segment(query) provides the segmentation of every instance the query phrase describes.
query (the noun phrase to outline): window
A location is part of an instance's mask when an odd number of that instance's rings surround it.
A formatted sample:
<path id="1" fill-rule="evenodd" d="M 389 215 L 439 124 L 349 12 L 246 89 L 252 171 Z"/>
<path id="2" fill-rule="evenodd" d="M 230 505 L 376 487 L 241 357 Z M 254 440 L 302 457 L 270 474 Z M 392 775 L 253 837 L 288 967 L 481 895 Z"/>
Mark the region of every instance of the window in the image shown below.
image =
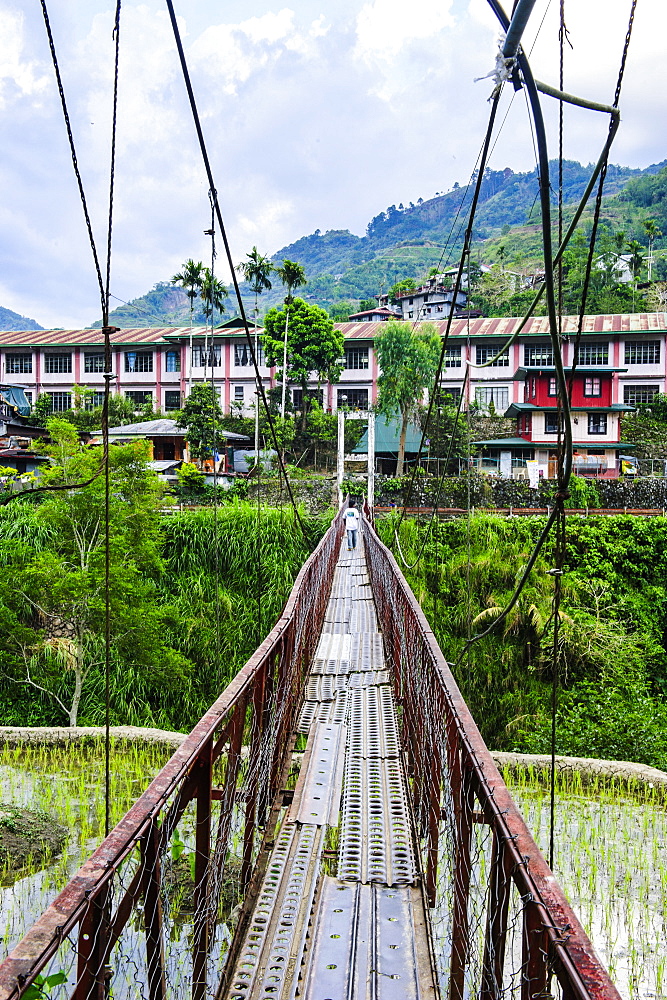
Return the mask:
<path id="1" fill-rule="evenodd" d="M 548 392 L 548 396 L 553 397 L 557 396 L 557 379 L 554 377 L 550 377 L 549 380 Z"/>
<path id="2" fill-rule="evenodd" d="M 445 347 L 444 364 L 445 368 L 461 368 L 461 347 L 460 346 Z"/>
<path id="3" fill-rule="evenodd" d="M 166 352 L 165 361 L 165 368 L 166 372 L 180 372 L 181 368 L 181 363 L 180 350 L 170 350 Z"/>
<path id="4" fill-rule="evenodd" d="M 660 341 L 648 341 L 646 342 L 626 342 L 625 347 L 625 364 L 660 364 Z"/>
<path id="5" fill-rule="evenodd" d="M 303 400 L 303 390 L 299 389 L 294 389 L 292 392 L 292 399 L 294 407 L 298 410 L 301 409 Z M 323 389 L 318 390 L 312 389 L 307 391 L 307 397 L 312 401 L 316 399 L 320 406 L 323 407 Z"/>
<path id="6" fill-rule="evenodd" d="M 7 374 L 27 374 L 32 373 L 32 354 L 7 354 L 5 361 L 5 369 Z"/>
<path id="7" fill-rule="evenodd" d="M 214 346 L 195 345 L 192 350 L 192 368 L 220 367 L 221 363 L 221 349 L 220 345 Z M 248 364 L 253 363 L 249 359 Z"/>
<path id="8" fill-rule="evenodd" d="M 624 403 L 631 405 L 646 405 L 650 404 L 654 396 L 660 391 L 658 386 L 654 385 L 624 385 L 623 391 L 624 395 Z"/>
<path id="9" fill-rule="evenodd" d="M 51 400 L 51 408 L 52 412 L 62 412 L 71 409 L 71 393 L 67 392 L 52 392 L 47 395 L 49 395 Z"/>
<path id="10" fill-rule="evenodd" d="M 177 390 L 167 390 L 165 393 L 165 411 L 170 411 L 179 410 L 181 407 L 181 393 Z"/>
<path id="11" fill-rule="evenodd" d="M 27 390 L 23 390 L 26 397 L 28 403 L 32 406 L 33 399 L 33 395 L 32 391 Z"/>
<path id="12" fill-rule="evenodd" d="M 72 373 L 72 359 L 71 354 L 57 353 L 46 353 L 44 357 L 44 367 L 45 373 Z M 70 407 L 63 407 L 66 409 Z"/>
<path id="13" fill-rule="evenodd" d="M 575 359 L 577 364 L 582 365 L 604 365 L 608 364 L 608 343 L 582 343 L 579 348 L 578 354 L 578 358 Z"/>
<path id="14" fill-rule="evenodd" d="M 84 373 L 103 373 L 105 369 L 105 360 L 104 353 L 85 353 L 84 354 Z"/>
<path id="15" fill-rule="evenodd" d="M 96 407 L 102 406 L 104 403 L 104 391 L 95 391 L 86 397 L 84 405 L 86 410 L 91 410 Z"/>
<path id="16" fill-rule="evenodd" d="M 496 412 L 503 412 L 509 406 L 509 391 L 508 387 L 488 386 L 490 387 L 476 387 L 475 394 L 476 401 L 482 410 L 487 411 L 493 406 Z"/>
<path id="17" fill-rule="evenodd" d="M 337 393 L 337 408 L 358 409 L 366 410 L 368 407 L 368 389 L 350 388 L 338 388 Z"/>
<path id="18" fill-rule="evenodd" d="M 605 434 L 607 430 L 607 413 L 588 413 L 588 430 L 589 434 Z"/>
<path id="19" fill-rule="evenodd" d="M 601 381 L 599 377 L 586 377 L 584 381 L 584 397 L 601 397 Z"/>
<path id="20" fill-rule="evenodd" d="M 152 351 L 127 351 L 125 354 L 125 373 L 153 372 L 153 355 Z"/>
<path id="21" fill-rule="evenodd" d="M 243 367 L 252 366 L 252 355 L 249 347 L 246 343 L 234 344 L 234 367 Z M 259 366 L 265 366 L 265 359 L 262 345 L 259 343 L 257 350 L 257 362 Z M 219 364 L 219 361 L 215 363 Z"/>
<path id="22" fill-rule="evenodd" d="M 524 366 L 529 367 L 544 367 L 553 366 L 554 362 L 553 357 L 553 351 L 550 344 L 547 343 L 538 345 L 524 345 Z"/>
<path id="23" fill-rule="evenodd" d="M 244 385 L 236 385 L 234 388 L 234 398 L 236 402 L 244 402 Z"/>
<path id="24" fill-rule="evenodd" d="M 500 349 L 501 345 L 476 346 L 476 365 L 485 364 L 493 358 L 494 358 Z M 488 367 L 505 367 L 509 366 L 509 353 L 506 351 Z"/>
<path id="25" fill-rule="evenodd" d="M 563 425 L 562 415 L 560 415 L 556 412 L 545 412 L 545 434 L 558 434 L 559 425 L 562 431 Z"/>
<path id="26" fill-rule="evenodd" d="M 152 392 L 149 390 L 140 390 L 138 391 L 125 391 L 125 397 L 128 398 L 134 404 L 135 410 L 139 410 L 147 403 L 152 403 Z"/>
<path id="27" fill-rule="evenodd" d="M 356 347 L 344 347 L 345 369 L 366 370 L 369 366 L 369 350 L 368 346 L 364 346 Z"/>
<path id="28" fill-rule="evenodd" d="M 462 389 L 461 386 L 450 386 L 442 384 L 436 396 L 435 400 L 436 406 L 445 406 L 458 405 L 458 401 L 462 393 Z"/>
<path id="29" fill-rule="evenodd" d="M 531 427 L 531 414 L 523 414 L 520 419 L 520 433 L 530 433 Z"/>

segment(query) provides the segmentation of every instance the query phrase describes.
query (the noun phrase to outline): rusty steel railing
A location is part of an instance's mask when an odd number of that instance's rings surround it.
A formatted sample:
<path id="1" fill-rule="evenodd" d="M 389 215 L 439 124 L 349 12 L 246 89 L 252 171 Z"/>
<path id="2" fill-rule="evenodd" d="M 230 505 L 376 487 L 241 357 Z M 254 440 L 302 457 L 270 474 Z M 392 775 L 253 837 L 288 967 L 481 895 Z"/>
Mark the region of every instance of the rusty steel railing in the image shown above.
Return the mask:
<path id="1" fill-rule="evenodd" d="M 390 551 L 369 524 L 364 534 L 369 573 L 401 714 L 402 739 L 412 796 L 418 845 L 421 853 L 426 893 L 431 909 L 435 949 L 440 958 L 440 990 L 452 1000 L 498 1000 L 509 995 L 524 1000 L 544 999 L 558 994 L 570 1000 L 619 1000 L 619 995 L 521 817 L 463 699 L 429 625 Z"/>
<path id="2" fill-rule="evenodd" d="M 284 610 L 273 630 L 129 811 L 0 965 L 0 1000 L 17 1000 L 37 979 L 38 995 L 79 1000 L 123 1000 L 143 996 L 158 1000 L 172 994 L 202 1000 L 224 986 L 225 971 L 234 951 L 234 928 L 239 934 L 246 913 L 225 911 L 224 890 L 230 867 L 243 891 L 259 880 L 278 811 L 294 740 L 295 718 L 302 696 L 304 678 L 319 637 L 340 546 L 340 513 L 299 573 Z M 190 870 L 174 861 L 173 836 L 180 823 L 184 832 Z"/>

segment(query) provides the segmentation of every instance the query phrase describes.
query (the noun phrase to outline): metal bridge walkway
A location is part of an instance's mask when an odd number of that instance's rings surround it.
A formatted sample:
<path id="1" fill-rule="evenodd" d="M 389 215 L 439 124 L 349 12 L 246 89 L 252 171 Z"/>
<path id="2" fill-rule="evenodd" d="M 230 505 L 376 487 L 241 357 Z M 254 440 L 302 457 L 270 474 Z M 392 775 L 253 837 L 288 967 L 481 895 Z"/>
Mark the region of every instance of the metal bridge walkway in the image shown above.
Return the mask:
<path id="1" fill-rule="evenodd" d="M 287 1000 L 297 996 L 312 1000 L 330 998 L 392 1000 L 431 1000 L 436 994 L 430 954 L 428 929 L 415 852 L 411 811 L 401 752 L 395 704 L 361 539 L 358 549 L 349 552 L 343 542 L 297 728 L 308 737 L 294 796 L 280 829 L 239 955 L 227 995 L 232 1000 Z"/>
<path id="2" fill-rule="evenodd" d="M 617 1000 L 619 996 L 522 819 L 486 747 L 417 600 L 365 512 L 363 548 L 352 555 L 341 549 L 342 510 L 300 571 L 284 609 L 270 633 L 123 818 L 24 934 L 0 965 L 0 1000 L 45 996 L 55 1000 L 313 1000 Z M 295 788 L 289 779 L 298 738 L 306 744 Z M 180 875 L 174 865 L 175 831 L 183 833 Z M 224 894 L 230 883 L 244 898 L 239 912 Z"/>

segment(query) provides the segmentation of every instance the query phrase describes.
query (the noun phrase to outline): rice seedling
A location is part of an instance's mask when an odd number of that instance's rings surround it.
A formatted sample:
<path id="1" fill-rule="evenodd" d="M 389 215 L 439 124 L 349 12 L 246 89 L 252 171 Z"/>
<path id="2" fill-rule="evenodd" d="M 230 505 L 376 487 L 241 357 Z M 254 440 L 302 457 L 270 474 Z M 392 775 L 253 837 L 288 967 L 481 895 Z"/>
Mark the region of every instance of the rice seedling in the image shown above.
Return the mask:
<path id="1" fill-rule="evenodd" d="M 579 775 L 557 774 L 556 791 L 556 826 L 554 872 L 622 995 L 629 1000 L 664 996 L 666 952 L 665 919 L 667 912 L 667 809 L 655 789 L 630 786 L 618 779 L 607 780 L 598 776 L 585 783 Z M 549 790 L 543 776 L 529 771 L 506 771 L 505 778 L 539 846 L 545 853 L 548 847 L 549 811 Z"/>
<path id="2" fill-rule="evenodd" d="M 46 813 L 65 828 L 66 840 L 61 854 L 44 867 L 37 856 L 27 857 L 18 874 L 5 864 L 0 874 L 0 911 L 3 955 L 13 947 L 53 898 L 67 883 L 76 869 L 103 839 L 105 811 L 104 788 L 104 755 L 100 741 L 75 743 L 62 747 L 40 745 L 0 746 L 0 801 Z M 111 822 L 115 825 L 171 755 L 164 747 L 152 745 L 140 746 L 114 740 L 111 758 L 112 775 Z"/>

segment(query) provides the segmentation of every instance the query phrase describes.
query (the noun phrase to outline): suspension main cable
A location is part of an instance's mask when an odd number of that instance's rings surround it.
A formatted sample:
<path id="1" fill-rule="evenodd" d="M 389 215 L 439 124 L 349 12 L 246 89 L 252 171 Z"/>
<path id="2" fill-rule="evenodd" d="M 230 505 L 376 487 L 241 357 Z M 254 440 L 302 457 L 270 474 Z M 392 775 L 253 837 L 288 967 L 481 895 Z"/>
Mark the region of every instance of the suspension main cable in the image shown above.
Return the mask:
<path id="1" fill-rule="evenodd" d="M 216 215 L 234 288 L 238 306 L 254 368 L 257 390 L 263 404 L 278 459 L 280 474 L 284 478 L 289 498 L 294 510 L 295 518 L 308 545 L 312 546 L 312 540 L 301 518 L 280 450 L 276 430 L 264 388 L 254 347 L 235 269 L 225 226 L 223 220 L 198 110 L 172 0 L 166 1 L 194 123 Z"/>
<path id="2" fill-rule="evenodd" d="M 554 335 L 555 303 L 553 293 L 553 267 L 558 261 L 579 219 L 596 179 L 603 169 L 612 143 L 620 123 L 620 116 L 617 107 L 633 22 L 636 0 L 632 0 L 630 20 L 625 42 L 614 105 L 606 110 L 612 113 L 609 131 L 605 145 L 575 216 L 557 253 L 550 261 L 550 270 L 546 265 L 551 253 L 548 229 L 545 223 L 550 217 L 548 174 L 548 158 L 546 154 L 546 139 L 537 90 L 528 62 L 524 54 L 519 50 L 517 58 L 530 97 L 540 152 L 540 169 L 546 163 L 546 177 L 541 177 L 541 199 L 543 207 L 543 235 L 545 246 L 545 282 L 535 298 L 528 315 L 523 319 L 520 329 L 524 326 L 531 312 L 545 290 L 550 301 L 550 329 L 560 395 L 563 399 L 566 453 L 561 474 L 559 469 L 557 501 L 538 539 L 509 602 L 503 611 L 486 630 L 468 639 L 454 666 L 458 666 L 472 644 L 489 635 L 504 621 L 517 602 L 526 584 L 539 553 L 559 515 L 559 507 L 564 504 L 572 468 L 572 437 L 567 386 L 565 382 L 560 345 Z M 498 0 L 487 0 L 503 27 L 507 28 L 508 18 Z M 513 339 L 519 334 L 517 329 Z"/>
<path id="3" fill-rule="evenodd" d="M 454 285 L 453 294 L 446 329 L 442 339 L 440 355 L 434 379 L 435 390 L 431 394 L 417 455 L 409 485 L 408 494 L 400 514 L 396 530 L 399 529 L 413 493 L 416 477 L 436 394 L 440 383 L 445 357 L 447 344 L 453 320 L 457 297 L 461 286 L 463 271 L 469 254 L 472 235 L 473 224 L 479 198 L 500 97 L 501 88 L 497 87 L 494 91 L 490 113 L 480 159 L 480 166 L 477 176 L 464 239 L 464 244 Z"/>

